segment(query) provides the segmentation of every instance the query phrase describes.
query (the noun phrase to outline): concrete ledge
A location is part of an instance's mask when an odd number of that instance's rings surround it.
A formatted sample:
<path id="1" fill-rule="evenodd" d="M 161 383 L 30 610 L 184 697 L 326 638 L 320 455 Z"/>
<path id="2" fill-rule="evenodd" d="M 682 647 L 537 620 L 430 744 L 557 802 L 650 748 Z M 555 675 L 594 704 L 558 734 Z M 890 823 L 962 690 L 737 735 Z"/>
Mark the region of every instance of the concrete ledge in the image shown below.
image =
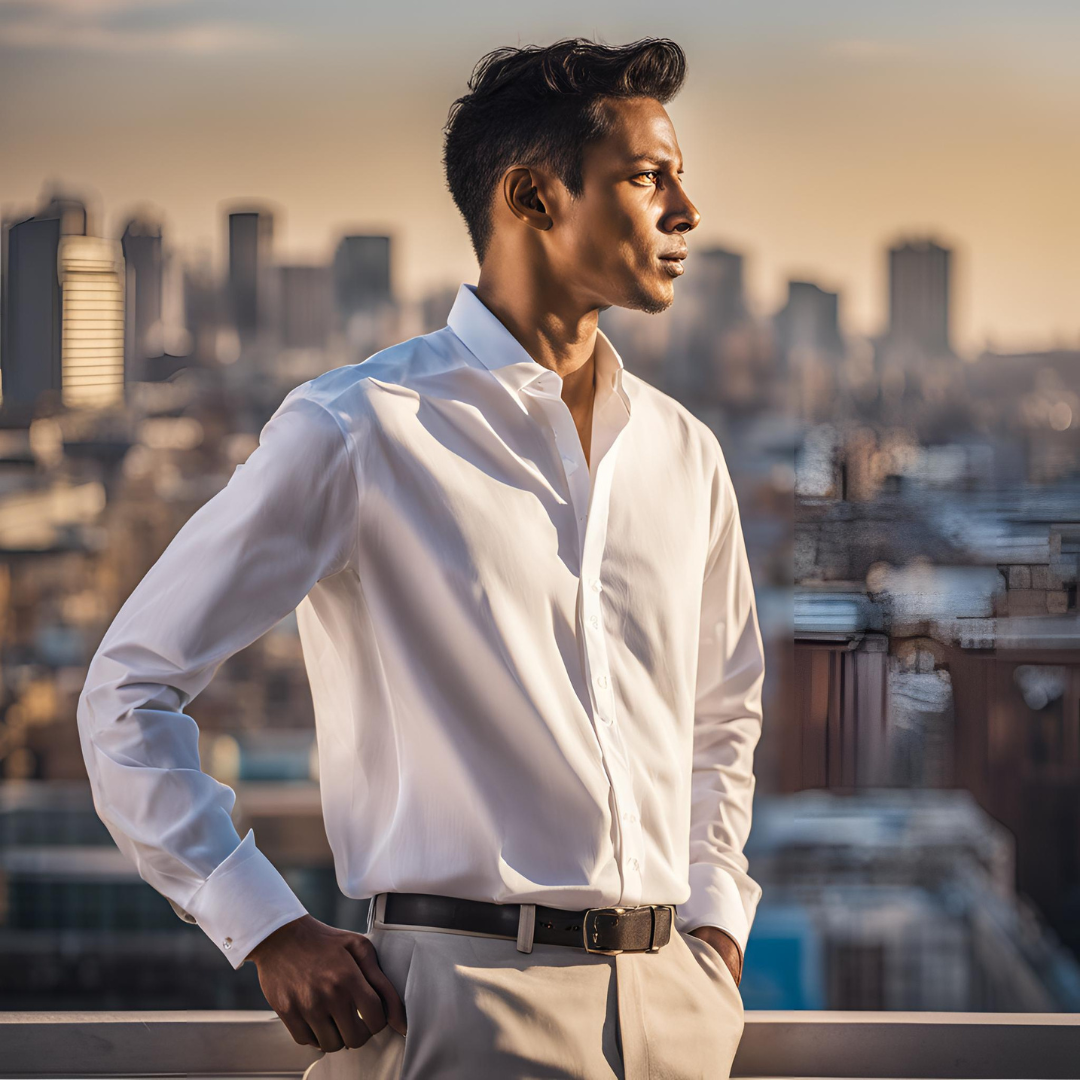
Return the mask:
<path id="1" fill-rule="evenodd" d="M 159 1011 L 103 1013 L 0 1013 L 0 1076 L 33 1078 L 190 1076 L 197 1077 L 300 1077 L 308 1065 L 323 1055 L 319 1051 L 296 1044 L 275 1012 L 267 1011 Z"/>
<path id="2" fill-rule="evenodd" d="M 1080 1014 L 991 1013 L 775 1012 L 747 1012 L 746 1027 L 733 1067 L 733 1077 L 898 1078 L 917 1080 L 1034 1078 L 1067 1078 L 1080 1076 Z"/>
<path id="3" fill-rule="evenodd" d="M 1078 1077 L 1080 1073 L 1080 1014 L 813 1012 L 749 1012 L 732 1076 L 751 1078 L 872 1078 L 876 1080 L 939 1080 L 965 1078 L 992 1080 Z M 296 1045 L 273 1011 L 144 1012 L 110 1013 L 0 1013 L 0 1077 L 41 1078 L 127 1078 L 183 1075 L 211 1080 L 230 1078 L 300 1078 L 308 1065 L 323 1055 L 311 1048 Z"/>

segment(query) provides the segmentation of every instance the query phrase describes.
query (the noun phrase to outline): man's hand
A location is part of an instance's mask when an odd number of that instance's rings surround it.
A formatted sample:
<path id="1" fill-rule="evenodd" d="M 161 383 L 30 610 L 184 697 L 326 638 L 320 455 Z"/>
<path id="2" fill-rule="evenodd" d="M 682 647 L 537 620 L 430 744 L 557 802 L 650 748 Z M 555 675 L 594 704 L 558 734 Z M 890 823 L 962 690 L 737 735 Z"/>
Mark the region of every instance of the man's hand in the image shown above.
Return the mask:
<path id="1" fill-rule="evenodd" d="M 698 937 L 705 941 L 719 952 L 730 970 L 737 987 L 741 981 L 742 963 L 738 946 L 726 932 L 716 927 L 703 925 L 688 932 Z"/>
<path id="2" fill-rule="evenodd" d="M 369 938 L 361 934 L 338 929 L 306 915 L 279 928 L 257 945 L 246 958 L 257 965 L 262 992 L 298 1044 L 316 1046 L 326 1052 L 359 1047 L 388 1024 L 403 1036 L 407 1033 L 405 1007 L 398 993 L 377 962 L 376 951 Z"/>

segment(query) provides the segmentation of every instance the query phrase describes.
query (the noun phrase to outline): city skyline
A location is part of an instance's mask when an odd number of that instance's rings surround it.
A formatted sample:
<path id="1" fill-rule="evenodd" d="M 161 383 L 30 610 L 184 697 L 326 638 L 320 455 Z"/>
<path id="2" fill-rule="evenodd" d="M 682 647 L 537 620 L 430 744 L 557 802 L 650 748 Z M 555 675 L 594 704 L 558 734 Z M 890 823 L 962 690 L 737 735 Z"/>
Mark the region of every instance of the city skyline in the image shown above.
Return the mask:
<path id="1" fill-rule="evenodd" d="M 876 334 L 886 325 L 886 248 L 908 236 L 931 235 L 955 251 L 955 341 L 961 350 L 1073 347 L 1080 337 L 1076 298 L 1080 295 L 1080 211 L 1072 194 L 1080 167 L 1080 150 L 1069 126 L 1080 104 L 1080 79 L 1065 47 L 1080 17 L 1060 4 L 1042 3 L 1020 15 L 1006 4 L 907 7 L 905 18 L 834 2 L 816 6 L 813 17 L 790 4 L 729 5 L 699 17 L 678 3 L 659 21 L 624 10 L 616 17 L 554 9 L 529 23 L 482 4 L 467 21 L 433 7 L 400 46 L 404 11 L 357 15 L 332 3 L 315 4 L 302 18 L 281 4 L 221 4 L 47 1 L 34 9 L 0 2 L 0 122 L 6 151 L 0 173 L 0 208 L 9 214 L 36 205 L 51 180 L 105 210 L 102 232 L 117 239 L 127 218 L 147 207 L 161 216 L 170 244 L 187 253 L 207 247 L 219 269 L 227 251 L 221 225 L 228 204 L 264 202 L 276 212 L 275 258 L 289 263 L 327 263 L 343 233 L 384 233 L 395 236 L 395 289 L 406 299 L 478 275 L 464 226 L 442 182 L 441 127 L 475 60 L 498 44 L 540 43 L 577 33 L 617 43 L 648 35 L 670 35 L 688 51 L 688 84 L 669 108 L 685 156 L 687 188 L 703 215 L 690 246 L 723 246 L 746 254 L 747 291 L 759 315 L 781 308 L 788 279 L 811 280 L 842 295 L 841 318 L 847 334 Z"/>

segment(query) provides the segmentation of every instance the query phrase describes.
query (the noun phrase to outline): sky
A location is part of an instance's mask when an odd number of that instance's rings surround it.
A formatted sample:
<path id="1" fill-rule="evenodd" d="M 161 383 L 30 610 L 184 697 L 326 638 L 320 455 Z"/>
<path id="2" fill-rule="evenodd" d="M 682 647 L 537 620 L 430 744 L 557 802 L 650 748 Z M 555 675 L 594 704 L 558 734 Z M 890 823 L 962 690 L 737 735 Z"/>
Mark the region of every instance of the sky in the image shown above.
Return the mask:
<path id="1" fill-rule="evenodd" d="M 333 0 L 0 0 L 0 212 L 31 210 L 50 182 L 87 198 L 104 235 L 118 236 L 131 213 L 144 209 L 161 216 L 170 245 L 224 262 L 226 211 L 255 200 L 276 209 L 275 258 L 292 262 L 323 262 L 347 230 L 393 234 L 395 286 L 404 297 L 478 278 L 464 226 L 444 186 L 441 163 L 443 125 L 475 62 L 490 49 L 581 35 L 616 45 L 648 36 L 672 37 L 689 59 L 685 89 L 668 107 L 685 161 L 684 185 L 703 217 L 690 246 L 720 245 L 744 251 L 750 304 L 763 315 L 781 306 L 789 277 L 839 290 L 842 325 L 849 334 L 877 334 L 886 320 L 885 248 L 903 237 L 931 236 L 955 249 L 955 342 L 963 351 L 1080 346 L 1080 3 L 980 0 L 690 2 L 553 0 L 536 8 L 474 0 L 370 5 Z"/>

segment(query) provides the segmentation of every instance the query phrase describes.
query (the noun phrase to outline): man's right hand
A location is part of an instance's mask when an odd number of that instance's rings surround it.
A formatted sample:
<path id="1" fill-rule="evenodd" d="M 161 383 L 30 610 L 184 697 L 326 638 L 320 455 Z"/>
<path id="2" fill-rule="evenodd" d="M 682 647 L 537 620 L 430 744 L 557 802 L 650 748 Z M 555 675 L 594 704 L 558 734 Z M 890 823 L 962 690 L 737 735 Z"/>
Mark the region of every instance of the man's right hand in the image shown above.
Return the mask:
<path id="1" fill-rule="evenodd" d="M 406 1035 L 406 1013 L 401 997 L 378 964 L 375 948 L 367 936 L 326 925 L 307 914 L 277 929 L 255 947 L 247 958 L 257 965 L 262 992 L 298 1044 L 316 1046 L 326 1052 L 363 1046 L 373 1035 L 388 1025 L 402 1035 Z"/>

